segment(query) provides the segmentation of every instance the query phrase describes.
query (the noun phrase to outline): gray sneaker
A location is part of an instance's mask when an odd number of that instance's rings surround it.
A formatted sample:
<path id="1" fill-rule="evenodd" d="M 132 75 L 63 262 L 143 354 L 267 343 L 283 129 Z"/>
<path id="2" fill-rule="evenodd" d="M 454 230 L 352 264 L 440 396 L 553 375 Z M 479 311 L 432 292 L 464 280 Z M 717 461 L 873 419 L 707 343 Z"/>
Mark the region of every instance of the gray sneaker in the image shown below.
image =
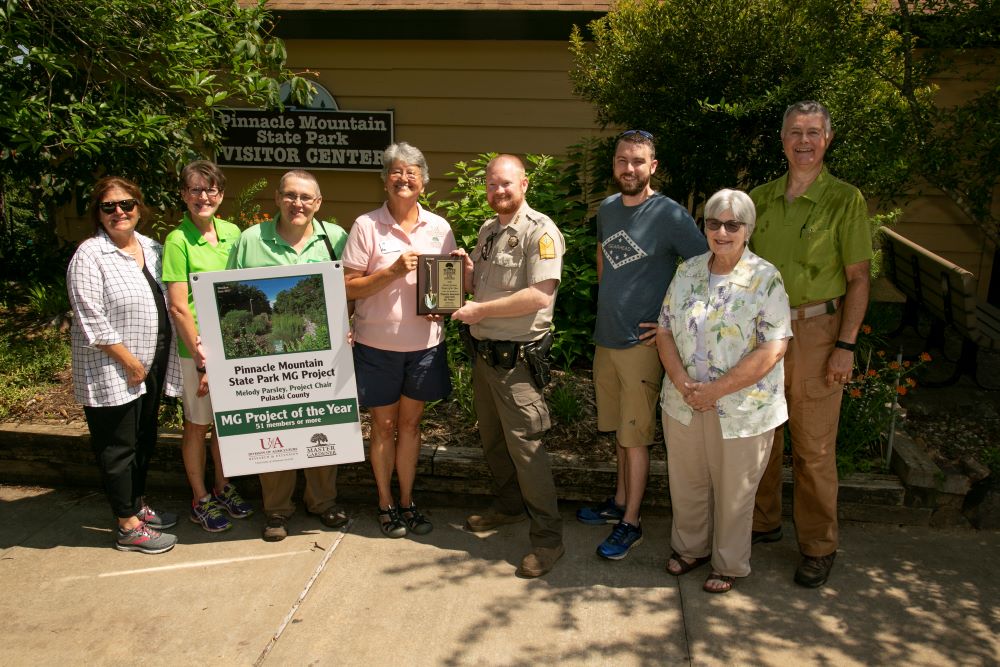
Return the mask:
<path id="1" fill-rule="evenodd" d="M 136 528 L 128 530 L 117 529 L 116 535 L 115 548 L 122 551 L 135 551 L 150 554 L 158 554 L 171 550 L 177 542 L 177 536 L 161 533 L 145 523 L 140 523 Z"/>
<path id="2" fill-rule="evenodd" d="M 136 515 L 139 520 L 147 524 L 155 530 L 160 531 L 174 527 L 177 523 L 178 518 L 176 514 L 154 510 L 149 505 L 144 503 L 140 511 Z"/>

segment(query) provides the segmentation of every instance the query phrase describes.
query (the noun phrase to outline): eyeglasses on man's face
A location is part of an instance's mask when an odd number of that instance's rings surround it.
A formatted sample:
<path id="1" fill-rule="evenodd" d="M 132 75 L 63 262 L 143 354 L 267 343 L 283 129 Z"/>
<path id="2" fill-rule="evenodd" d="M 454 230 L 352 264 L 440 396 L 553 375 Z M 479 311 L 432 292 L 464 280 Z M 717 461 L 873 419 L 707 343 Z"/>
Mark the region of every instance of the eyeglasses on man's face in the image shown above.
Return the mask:
<path id="1" fill-rule="evenodd" d="M 705 222 L 706 229 L 713 231 L 717 231 L 724 226 L 727 232 L 733 234 L 738 232 L 745 223 L 740 221 L 724 221 L 713 218 L 708 218 Z"/>
<path id="2" fill-rule="evenodd" d="M 138 203 L 135 198 L 116 201 L 106 201 L 100 202 L 99 207 L 100 211 L 109 215 L 115 213 L 116 209 L 119 208 L 125 213 L 129 213 L 134 210 Z"/>
<path id="3" fill-rule="evenodd" d="M 299 202 L 307 206 L 312 204 L 320 199 L 320 197 L 306 194 L 288 193 L 282 193 L 281 197 L 284 202 L 291 204 Z"/>

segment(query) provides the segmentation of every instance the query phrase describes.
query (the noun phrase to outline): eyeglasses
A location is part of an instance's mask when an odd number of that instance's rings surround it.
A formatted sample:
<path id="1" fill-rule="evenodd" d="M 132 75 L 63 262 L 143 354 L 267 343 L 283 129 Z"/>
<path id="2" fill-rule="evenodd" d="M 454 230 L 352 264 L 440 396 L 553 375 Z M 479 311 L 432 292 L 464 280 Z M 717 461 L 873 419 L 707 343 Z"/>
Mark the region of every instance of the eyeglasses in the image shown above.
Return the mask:
<path id="1" fill-rule="evenodd" d="M 282 193 L 281 197 L 284 202 L 292 204 L 299 202 L 307 206 L 319 200 L 320 196 L 304 195 L 300 195 L 293 193 Z"/>
<path id="2" fill-rule="evenodd" d="M 709 217 L 705 222 L 706 229 L 713 231 L 717 231 L 724 226 L 727 232 L 733 234 L 739 231 L 742 226 L 746 224 L 746 223 L 739 221 L 723 221 Z"/>
<path id="3" fill-rule="evenodd" d="M 413 169 L 402 170 L 397 168 L 389 171 L 389 175 L 393 177 L 405 177 L 406 180 L 411 181 L 419 180 L 421 176 L 421 172 L 419 170 Z"/>
<path id="4" fill-rule="evenodd" d="M 623 132 L 619 135 L 619 138 L 624 138 L 638 134 L 640 136 L 650 141 L 654 141 L 654 136 L 647 131 L 639 129 L 631 129 Z"/>
<path id="5" fill-rule="evenodd" d="M 210 198 L 216 198 L 222 191 L 216 187 L 211 187 L 209 188 L 186 188 L 189 194 L 194 197 L 201 197 L 202 195 L 206 195 Z"/>
<path id="6" fill-rule="evenodd" d="M 138 203 L 135 198 L 118 201 L 108 201 L 100 202 L 98 206 L 101 211 L 106 214 L 113 214 L 119 207 L 123 212 L 128 213 L 134 210 Z"/>

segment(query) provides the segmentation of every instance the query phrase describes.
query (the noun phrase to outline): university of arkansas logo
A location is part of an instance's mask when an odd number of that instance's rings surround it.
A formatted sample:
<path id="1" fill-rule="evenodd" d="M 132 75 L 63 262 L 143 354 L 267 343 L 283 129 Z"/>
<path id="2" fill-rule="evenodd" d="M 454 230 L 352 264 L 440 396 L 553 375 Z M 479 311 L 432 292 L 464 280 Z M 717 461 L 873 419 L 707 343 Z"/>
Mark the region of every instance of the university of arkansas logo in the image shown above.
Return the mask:
<path id="1" fill-rule="evenodd" d="M 264 450 L 277 449 L 283 449 L 284 445 L 281 441 L 280 437 L 274 436 L 276 437 L 269 437 L 259 438 L 259 447 Z"/>
<path id="2" fill-rule="evenodd" d="M 316 433 L 310 437 L 310 443 L 307 447 L 307 458 L 334 456 L 338 455 L 335 448 L 335 443 L 330 443 L 328 437 L 323 433 Z"/>

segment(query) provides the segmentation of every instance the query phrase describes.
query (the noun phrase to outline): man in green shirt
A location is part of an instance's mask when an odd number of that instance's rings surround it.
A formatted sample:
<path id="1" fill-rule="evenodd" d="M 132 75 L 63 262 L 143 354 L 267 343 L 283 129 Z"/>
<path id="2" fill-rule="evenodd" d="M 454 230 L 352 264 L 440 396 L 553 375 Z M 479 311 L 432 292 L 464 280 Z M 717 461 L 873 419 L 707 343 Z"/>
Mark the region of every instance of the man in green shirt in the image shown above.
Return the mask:
<path id="1" fill-rule="evenodd" d="M 826 583 L 838 548 L 836 442 L 843 386 L 852 377 L 854 344 L 868 305 L 870 260 L 873 255 L 866 203 L 858 189 L 833 177 L 823 165 L 824 154 L 833 137 L 828 109 L 816 102 L 806 101 L 791 105 L 784 114 L 781 139 L 790 170 L 783 176 L 750 192 L 757 210 L 757 227 L 750 243 L 751 249 L 781 270 L 791 306 L 793 336 L 785 357 L 785 387 L 792 444 L 794 483 L 794 522 L 802 558 L 794 576 L 796 583 L 813 589 Z M 777 428 L 768 465 L 757 491 L 752 542 L 775 542 L 781 539 L 781 500 L 783 428 Z"/>
<path id="2" fill-rule="evenodd" d="M 330 261 L 340 257 L 347 239 L 347 233 L 336 224 L 325 224 L 314 217 L 323 201 L 319 186 L 314 176 L 306 171 L 295 170 L 285 173 L 274 196 L 280 211 L 276 217 L 244 231 L 229 257 L 228 269 L 305 264 Z M 296 470 L 261 473 L 260 478 L 266 522 L 262 538 L 267 541 L 279 541 L 287 537 L 287 522 L 295 508 L 292 499 L 296 481 Z M 318 515 L 324 525 L 334 528 L 344 525 L 348 519 L 346 512 L 336 504 L 336 466 L 318 466 L 304 469 L 306 484 L 304 501 L 310 514 Z"/>

